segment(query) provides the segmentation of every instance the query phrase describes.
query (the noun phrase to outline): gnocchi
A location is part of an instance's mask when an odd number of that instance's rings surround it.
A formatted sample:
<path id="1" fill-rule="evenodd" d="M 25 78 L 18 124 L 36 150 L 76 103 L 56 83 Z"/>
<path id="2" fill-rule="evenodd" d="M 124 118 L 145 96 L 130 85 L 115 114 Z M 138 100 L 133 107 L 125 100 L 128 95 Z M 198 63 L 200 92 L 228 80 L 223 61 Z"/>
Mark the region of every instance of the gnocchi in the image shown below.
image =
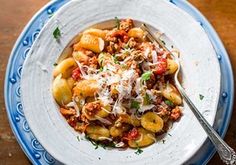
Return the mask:
<path id="1" fill-rule="evenodd" d="M 78 35 L 71 43 L 73 43 L 63 55 L 58 61 L 60 61 L 53 71 L 52 94 L 60 108 L 59 111 L 65 118 L 68 123 L 74 130 L 85 134 L 93 143 L 97 143 L 105 145 L 111 144 L 116 147 L 129 147 L 135 149 L 142 147 L 146 147 L 155 143 L 160 135 L 168 131 L 168 123 L 178 121 L 182 115 L 182 98 L 180 94 L 172 83 L 173 75 L 178 68 L 178 65 L 165 49 L 149 40 L 146 36 L 146 32 L 139 27 L 134 26 L 133 19 L 124 19 L 122 20 L 117 20 L 117 26 L 111 29 L 105 29 L 89 28 Z"/>
<path id="2" fill-rule="evenodd" d="M 81 47 L 85 49 L 86 49 L 96 52 L 96 53 L 100 53 L 104 48 L 105 44 L 103 39 L 99 37 L 89 34 L 83 34 L 81 38 L 79 43 L 75 45 L 74 44 L 74 49 L 77 50 Z"/>
<path id="3" fill-rule="evenodd" d="M 173 60 L 169 59 L 167 59 L 167 70 L 166 74 L 174 74 L 178 68 L 178 64 Z"/>
<path id="4" fill-rule="evenodd" d="M 88 127 L 87 125 L 86 131 L 85 131 L 91 139 L 95 140 L 96 141 L 104 140 L 104 138 L 108 138 L 110 137 L 110 133 L 109 130 L 103 127 L 99 126 L 89 125 Z"/>
<path id="5" fill-rule="evenodd" d="M 96 36 L 102 38 L 104 41 L 107 33 L 107 30 L 103 30 L 94 28 L 91 28 L 86 30 L 82 33 L 84 34 L 88 34 Z"/>
<path id="6" fill-rule="evenodd" d="M 93 101 L 95 102 L 90 102 L 84 105 L 82 110 L 82 114 L 84 114 L 87 119 L 90 120 L 96 120 L 100 118 L 103 118 L 108 116 L 111 110 L 111 106 L 109 105 L 104 105 L 100 102 L 102 101 Z"/>
<path id="7" fill-rule="evenodd" d="M 150 131 L 156 133 L 163 129 L 164 124 L 163 119 L 156 114 L 157 113 L 152 112 L 148 112 L 142 116 L 141 119 L 141 124 L 145 129 Z"/>
<path id="8" fill-rule="evenodd" d="M 136 38 L 142 40 L 144 39 L 144 31 L 140 28 L 133 28 L 128 31 L 128 36 L 131 37 Z"/>
<path id="9" fill-rule="evenodd" d="M 171 101 L 176 105 L 181 105 L 182 103 L 182 99 L 178 91 L 177 90 L 172 84 L 168 83 L 164 89 L 163 89 L 162 93 L 165 98 Z"/>
<path id="10" fill-rule="evenodd" d="M 58 104 L 63 105 L 65 105 L 72 101 L 72 93 L 68 84 L 66 80 L 62 78 L 61 79 L 61 75 L 58 75 L 55 79 L 53 83 L 52 90 L 53 95 Z"/>
<path id="11" fill-rule="evenodd" d="M 139 134 L 140 134 L 138 138 L 134 140 L 130 140 L 128 141 L 128 145 L 132 148 L 136 148 L 143 147 L 153 144 L 155 141 L 155 137 L 154 133 L 148 131 L 142 128 L 138 128 L 138 130 Z"/>
<path id="12" fill-rule="evenodd" d="M 77 65 L 74 59 L 72 58 L 68 58 L 64 60 L 56 66 L 53 72 L 54 77 L 59 76 L 57 75 L 62 74 L 62 77 L 65 78 L 66 78 L 70 76 L 72 71 Z"/>
<path id="13" fill-rule="evenodd" d="M 98 90 L 98 85 L 96 80 L 82 80 L 80 81 L 79 81 L 73 89 L 74 95 L 78 96 L 79 97 L 85 97 L 85 98 L 89 96 L 94 96 Z"/>

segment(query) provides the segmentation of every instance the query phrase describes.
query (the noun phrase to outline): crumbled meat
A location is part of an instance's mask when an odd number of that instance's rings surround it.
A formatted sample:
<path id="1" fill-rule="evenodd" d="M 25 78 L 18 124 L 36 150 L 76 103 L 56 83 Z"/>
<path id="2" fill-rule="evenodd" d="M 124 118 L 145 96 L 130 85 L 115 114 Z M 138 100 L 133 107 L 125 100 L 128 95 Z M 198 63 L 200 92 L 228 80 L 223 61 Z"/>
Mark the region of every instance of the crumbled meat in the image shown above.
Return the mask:
<path id="1" fill-rule="evenodd" d="M 89 102 L 91 103 L 87 103 L 84 107 L 86 109 L 87 113 L 89 116 L 93 116 L 95 114 L 97 114 L 95 113 L 101 109 L 101 107 L 100 102 Z"/>
<path id="2" fill-rule="evenodd" d="M 133 37 L 131 37 L 127 43 L 127 44 L 129 47 L 130 48 L 134 48 L 137 44 L 137 43 Z"/>
<path id="3" fill-rule="evenodd" d="M 120 45 L 114 42 L 109 42 L 109 44 L 106 48 L 107 52 L 111 54 L 114 54 L 115 52 L 119 52 L 121 48 L 121 46 L 118 46 Z"/>
<path id="4" fill-rule="evenodd" d="M 77 118 L 75 116 L 71 116 L 71 117 L 67 119 L 68 124 L 72 127 L 75 127 L 77 122 Z"/>
<path id="5" fill-rule="evenodd" d="M 105 40 L 111 42 L 116 42 L 114 43 L 118 42 L 118 40 L 119 38 L 122 42 L 127 43 L 129 39 L 128 34 L 127 35 L 126 31 L 122 30 L 120 30 L 114 29 L 116 30 L 109 31 L 106 35 Z"/>
<path id="6" fill-rule="evenodd" d="M 144 51 L 149 48 L 150 50 L 154 50 L 155 47 L 154 46 L 151 42 L 143 42 L 140 46 L 139 44 L 139 49 L 143 51 Z"/>
<path id="7" fill-rule="evenodd" d="M 133 21 L 134 20 L 128 19 L 124 19 L 120 21 L 120 26 L 118 27 L 122 30 L 126 31 L 127 33 L 132 27 L 133 29 L 133 24 L 134 26 Z"/>
<path id="8" fill-rule="evenodd" d="M 177 120 L 181 117 L 182 113 L 179 107 L 178 106 L 176 107 L 174 109 L 173 108 L 171 112 L 170 119 L 171 119 L 175 121 Z"/>
<path id="9" fill-rule="evenodd" d="M 156 78 L 154 74 L 151 74 L 150 79 L 146 81 L 146 84 L 148 89 L 152 89 L 153 87 L 156 83 Z"/>
<path id="10" fill-rule="evenodd" d="M 70 109 L 60 108 L 60 113 L 64 116 L 69 116 L 77 114 L 76 113 L 75 109 L 71 108 Z"/>
<path id="11" fill-rule="evenodd" d="M 85 132 L 86 129 L 89 124 L 88 124 L 77 122 L 75 127 L 74 128 L 75 130 L 81 132 Z"/>
<path id="12" fill-rule="evenodd" d="M 97 68 L 98 64 L 98 61 L 96 56 L 94 56 L 90 58 L 89 57 L 88 64 L 90 67 Z"/>
<path id="13" fill-rule="evenodd" d="M 159 108 L 158 106 L 158 112 L 159 110 L 158 115 L 159 115 L 163 117 L 164 116 L 168 116 L 172 113 L 171 112 L 167 110 L 167 109 L 160 106 Z"/>

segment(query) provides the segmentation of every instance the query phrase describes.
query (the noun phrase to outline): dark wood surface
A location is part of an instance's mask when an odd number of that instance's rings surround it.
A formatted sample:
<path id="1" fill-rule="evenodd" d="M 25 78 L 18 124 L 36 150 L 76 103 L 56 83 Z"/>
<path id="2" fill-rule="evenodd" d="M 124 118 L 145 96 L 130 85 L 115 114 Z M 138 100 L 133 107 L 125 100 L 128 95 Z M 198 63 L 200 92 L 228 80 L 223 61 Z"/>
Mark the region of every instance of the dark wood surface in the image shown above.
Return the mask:
<path id="1" fill-rule="evenodd" d="M 0 69 L 0 138 L 0 165 L 18 165 L 31 164 L 21 149 L 14 136 L 9 125 L 4 100 L 4 81 L 5 71 L 7 64 L 10 52 L 17 38 L 26 24 L 34 14 L 37 11 L 45 4 L 49 1 L 47 0 L 0 0 Z M 189 0 L 192 4 L 200 10 L 211 23 L 215 29 L 218 33 L 224 44 L 227 50 L 230 57 L 234 73 L 236 73 L 236 0 Z M 234 107 L 232 118 L 229 127 L 228 131 L 225 137 L 225 141 L 236 150 L 236 111 Z M 215 165 L 222 164 L 220 160 L 218 155 L 216 154 L 208 164 Z"/>

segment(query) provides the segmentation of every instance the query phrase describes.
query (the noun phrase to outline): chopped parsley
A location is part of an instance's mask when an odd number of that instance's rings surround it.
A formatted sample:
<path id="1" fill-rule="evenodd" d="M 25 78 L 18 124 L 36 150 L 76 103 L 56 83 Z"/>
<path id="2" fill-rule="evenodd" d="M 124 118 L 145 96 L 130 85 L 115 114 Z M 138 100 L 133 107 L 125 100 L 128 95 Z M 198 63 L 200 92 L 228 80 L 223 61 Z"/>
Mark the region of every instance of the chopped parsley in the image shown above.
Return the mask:
<path id="1" fill-rule="evenodd" d="M 124 47 L 125 49 L 129 49 L 129 45 L 127 43 Z"/>
<path id="2" fill-rule="evenodd" d="M 165 139 L 163 139 L 162 141 L 163 145 L 165 143 Z"/>
<path id="3" fill-rule="evenodd" d="M 119 21 L 118 17 L 115 17 L 116 28 L 119 29 L 120 29 L 120 19 Z"/>
<path id="4" fill-rule="evenodd" d="M 100 67 L 99 72 L 102 72 L 103 71 L 103 67 Z"/>
<path id="5" fill-rule="evenodd" d="M 140 107 L 140 103 L 134 100 L 132 100 L 131 104 L 131 108 L 139 109 Z"/>
<path id="6" fill-rule="evenodd" d="M 77 140 L 80 141 L 80 137 L 78 136 L 77 135 Z"/>
<path id="7" fill-rule="evenodd" d="M 114 142 L 111 141 L 107 143 L 105 144 L 107 145 L 103 144 L 105 148 L 104 148 L 105 150 L 107 146 L 108 147 L 115 148 L 116 146 Z"/>
<path id="8" fill-rule="evenodd" d="M 199 95 L 200 100 L 203 100 L 204 98 L 204 96 L 200 94 Z"/>
<path id="9" fill-rule="evenodd" d="M 99 145 L 98 143 L 87 136 L 84 137 L 91 142 L 91 144 L 95 146 L 94 150 L 95 148 L 95 150 L 98 149 Z"/>
<path id="10" fill-rule="evenodd" d="M 99 148 L 97 147 L 103 147 L 101 148 L 106 149 L 108 147 L 114 148 L 115 147 L 115 143 L 113 142 L 107 142 L 105 145 L 104 143 L 95 141 L 92 139 L 87 135 L 85 135 L 85 139 L 86 139 L 91 142 L 92 145 L 96 147 L 94 148 L 95 150 Z"/>
<path id="11" fill-rule="evenodd" d="M 139 155 L 144 151 L 138 147 L 137 150 L 136 152 L 135 150 L 135 154 Z"/>
<path id="12" fill-rule="evenodd" d="M 174 105 L 173 102 L 169 100 L 165 100 L 165 104 L 171 107 L 175 106 Z"/>
<path id="13" fill-rule="evenodd" d="M 56 66 L 59 64 L 55 63 L 52 65 Z"/>
<path id="14" fill-rule="evenodd" d="M 56 40 L 58 40 L 61 36 L 61 32 L 59 28 L 58 27 L 54 30 L 53 35 Z"/>
<path id="15" fill-rule="evenodd" d="M 145 81 L 149 80 L 151 76 L 152 72 L 150 71 L 143 73 L 141 77 L 142 80 Z"/>
<path id="16" fill-rule="evenodd" d="M 146 93 L 143 99 L 144 99 L 144 105 L 149 105 L 151 103 L 151 99 L 150 96 Z"/>
<path id="17" fill-rule="evenodd" d="M 120 64 L 117 58 L 117 56 L 113 56 L 114 63 L 116 64 Z"/>
<path id="18" fill-rule="evenodd" d="M 166 45 L 165 41 L 161 40 L 164 45 Z"/>

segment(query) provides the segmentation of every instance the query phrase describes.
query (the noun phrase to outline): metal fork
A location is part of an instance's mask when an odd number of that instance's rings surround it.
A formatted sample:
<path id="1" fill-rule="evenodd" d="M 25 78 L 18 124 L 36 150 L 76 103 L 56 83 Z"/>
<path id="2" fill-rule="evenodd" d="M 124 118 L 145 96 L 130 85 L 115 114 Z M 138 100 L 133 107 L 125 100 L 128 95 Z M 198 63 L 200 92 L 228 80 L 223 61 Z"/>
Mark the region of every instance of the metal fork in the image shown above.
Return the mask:
<path id="1" fill-rule="evenodd" d="M 190 99 L 179 82 L 178 77 L 179 72 L 181 67 L 178 57 L 177 57 L 172 53 L 168 49 L 159 38 L 157 38 L 153 32 L 144 24 L 142 24 L 141 29 L 147 32 L 147 38 L 152 42 L 155 44 L 159 45 L 165 50 L 169 52 L 172 57 L 178 65 L 178 68 L 174 76 L 174 81 L 177 88 L 180 93 L 185 101 L 188 105 L 199 122 L 207 134 L 209 138 L 214 145 L 222 161 L 227 164 L 231 165 L 235 165 L 236 163 L 236 154 L 234 150 L 230 147 L 227 144 L 217 133 L 210 125 L 207 121 L 202 115 L 194 104 Z"/>

